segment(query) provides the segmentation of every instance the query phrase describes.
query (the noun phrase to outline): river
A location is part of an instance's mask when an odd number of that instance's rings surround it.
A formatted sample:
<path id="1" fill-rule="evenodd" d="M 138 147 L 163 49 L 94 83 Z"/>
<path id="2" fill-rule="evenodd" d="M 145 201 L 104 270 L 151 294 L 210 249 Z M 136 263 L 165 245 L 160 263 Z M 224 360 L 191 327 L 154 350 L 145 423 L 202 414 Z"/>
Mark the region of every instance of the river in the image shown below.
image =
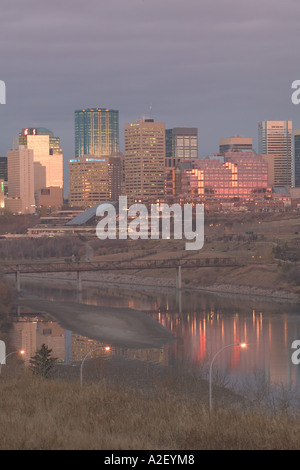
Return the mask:
<path id="1" fill-rule="evenodd" d="M 245 349 L 235 346 L 227 348 L 218 355 L 214 362 L 214 368 L 225 373 L 233 382 L 246 383 L 254 377 L 261 376 L 270 384 L 280 384 L 295 391 L 300 390 L 300 365 L 293 364 L 291 357 L 293 351 L 291 347 L 293 341 L 300 339 L 300 304 L 267 300 L 242 296 L 228 296 L 188 291 L 177 294 L 173 289 L 157 292 L 149 288 L 126 286 L 116 286 L 103 283 L 96 285 L 84 285 L 80 300 L 83 304 L 109 306 L 122 308 L 127 307 L 140 310 L 151 316 L 176 336 L 175 342 L 158 349 L 134 350 L 111 347 L 110 354 L 120 354 L 127 357 L 172 366 L 180 365 L 195 370 L 209 364 L 215 353 L 225 346 L 242 342 L 248 343 Z M 15 317 L 12 339 L 16 347 L 25 349 L 28 360 L 43 343 L 48 344 L 53 350 L 53 354 L 63 363 L 68 364 L 81 361 L 86 354 L 100 346 L 97 341 L 74 333 L 65 329 L 53 320 L 22 308 Z M 48 300 L 78 301 L 78 294 L 74 287 L 63 283 L 58 287 L 51 284 L 42 284 L 32 281 L 24 280 L 21 287 L 28 292 Z"/>

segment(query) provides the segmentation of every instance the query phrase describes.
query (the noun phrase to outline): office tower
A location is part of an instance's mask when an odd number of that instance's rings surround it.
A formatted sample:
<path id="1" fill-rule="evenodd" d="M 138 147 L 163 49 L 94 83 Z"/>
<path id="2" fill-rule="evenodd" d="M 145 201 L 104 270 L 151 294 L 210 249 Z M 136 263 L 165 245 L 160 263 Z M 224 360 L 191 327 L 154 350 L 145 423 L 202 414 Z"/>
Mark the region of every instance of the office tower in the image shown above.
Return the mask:
<path id="1" fill-rule="evenodd" d="M 0 157 L 0 179 L 4 180 L 6 183 L 8 179 L 7 174 L 7 157 Z"/>
<path id="2" fill-rule="evenodd" d="M 219 144 L 219 153 L 233 152 L 237 151 L 238 152 L 247 152 L 252 151 L 252 138 L 248 138 L 237 136 L 232 136 L 234 137 L 224 138 L 220 139 Z"/>
<path id="3" fill-rule="evenodd" d="M 19 135 L 13 138 L 13 149 L 18 149 L 20 145 L 25 146 L 29 149 L 33 149 L 34 163 L 34 183 L 35 191 L 48 187 L 63 187 L 63 152 L 60 146 L 60 141 L 59 137 L 55 137 L 52 131 L 44 128 L 25 128 Z"/>
<path id="4" fill-rule="evenodd" d="M 258 123 L 258 148 L 259 154 L 272 155 L 274 156 L 274 186 L 276 187 L 293 186 L 293 155 L 292 132 L 292 121 L 263 121 Z"/>
<path id="5" fill-rule="evenodd" d="M 300 187 L 300 129 L 295 129 L 294 132 L 294 176 L 295 180 L 294 181 L 295 187 Z"/>
<path id="6" fill-rule="evenodd" d="M 118 153 L 110 156 L 98 156 L 88 155 L 69 160 L 69 205 L 87 208 L 95 206 L 104 201 L 117 201 L 121 194 L 122 172 L 122 154 Z"/>
<path id="7" fill-rule="evenodd" d="M 113 201 L 118 201 L 119 197 L 122 193 L 123 177 L 123 166 L 124 158 L 123 153 L 119 152 L 109 156 L 108 161 L 109 181 L 109 199 Z"/>
<path id="8" fill-rule="evenodd" d="M 76 158 L 86 155 L 96 155 L 94 156 L 110 155 L 119 151 L 119 112 L 116 110 L 111 110 L 104 108 L 88 108 L 90 109 L 75 110 L 75 158 Z"/>
<path id="9" fill-rule="evenodd" d="M 166 129 L 166 160 L 165 162 L 166 168 L 174 168 L 179 162 L 198 158 L 198 128 L 192 128 L 178 127 L 171 129 Z"/>
<path id="10" fill-rule="evenodd" d="M 19 150 L 12 150 L 7 153 L 8 165 L 8 196 L 5 201 L 5 206 L 14 213 L 25 214 L 35 213 L 34 184 L 34 179 L 33 150 L 29 149 L 24 146 L 19 146 Z"/>
<path id="11" fill-rule="evenodd" d="M 143 201 L 147 202 L 150 198 L 164 198 L 164 180 L 165 158 L 165 124 L 162 122 L 156 122 L 152 119 L 141 119 L 134 123 L 125 124 L 124 133 L 124 142 L 125 148 L 124 161 L 125 183 L 125 191 L 130 203 L 137 201 Z"/>
<path id="12" fill-rule="evenodd" d="M 257 155 L 252 152 L 232 152 L 222 159 L 208 157 L 188 162 L 180 163 L 178 167 L 173 170 L 174 174 L 174 195 L 192 198 L 215 199 L 230 199 L 234 198 L 243 199 L 250 199 L 255 197 L 255 195 L 266 192 L 268 188 L 268 166 L 261 155 Z"/>

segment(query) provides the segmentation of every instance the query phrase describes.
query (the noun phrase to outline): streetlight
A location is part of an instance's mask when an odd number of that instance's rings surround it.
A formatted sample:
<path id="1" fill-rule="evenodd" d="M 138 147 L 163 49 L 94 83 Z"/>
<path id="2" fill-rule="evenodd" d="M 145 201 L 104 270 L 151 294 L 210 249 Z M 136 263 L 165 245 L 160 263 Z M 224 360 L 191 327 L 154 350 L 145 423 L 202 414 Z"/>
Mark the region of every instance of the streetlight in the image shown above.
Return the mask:
<path id="1" fill-rule="evenodd" d="M 17 350 L 12 352 L 11 352 L 4 357 L 0 363 L 0 375 L 1 373 L 2 365 L 6 363 L 6 359 L 11 355 L 18 353 L 21 355 L 24 355 L 25 354 L 25 350 Z"/>
<path id="2" fill-rule="evenodd" d="M 82 387 L 83 380 L 83 376 L 82 374 L 83 370 L 83 366 L 86 359 L 89 355 L 98 350 L 103 349 L 108 352 L 111 348 L 108 346 L 101 346 L 103 347 L 99 347 L 87 353 L 83 359 L 81 363 L 80 372 L 80 384 Z"/>
<path id="3" fill-rule="evenodd" d="M 211 411 L 212 407 L 212 366 L 217 355 L 223 351 L 224 349 L 235 346 L 241 346 L 239 347 L 244 348 L 248 345 L 245 343 L 234 343 L 225 346 L 216 352 L 216 353 L 212 359 L 210 366 L 209 373 L 209 411 Z"/>

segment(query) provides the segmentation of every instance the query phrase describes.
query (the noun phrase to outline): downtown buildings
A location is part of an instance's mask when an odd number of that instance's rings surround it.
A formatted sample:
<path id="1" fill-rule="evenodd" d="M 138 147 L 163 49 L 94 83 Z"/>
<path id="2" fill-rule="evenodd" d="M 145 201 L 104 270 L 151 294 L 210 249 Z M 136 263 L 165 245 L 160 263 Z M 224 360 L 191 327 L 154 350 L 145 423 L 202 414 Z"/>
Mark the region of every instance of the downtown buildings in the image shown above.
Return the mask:
<path id="1" fill-rule="evenodd" d="M 130 205 L 136 202 L 152 203 L 156 201 L 221 200 L 248 201 L 260 198 L 271 198 L 273 186 L 291 186 L 292 172 L 291 122 L 287 121 L 264 121 L 259 124 L 259 144 L 262 150 L 258 156 L 253 149 L 252 138 L 236 136 L 219 140 L 219 154 L 204 158 L 198 157 L 198 128 L 177 127 L 165 130 L 165 123 L 145 118 L 124 125 L 124 156 L 116 151 L 119 147 L 118 120 L 118 111 L 102 108 L 93 108 L 75 112 L 75 134 L 76 158 L 70 161 L 70 186 L 69 201 L 71 206 L 86 207 L 94 206 L 101 202 L 118 199 L 119 194 L 126 195 Z M 94 153 L 81 153 L 92 149 L 98 151 Z M 111 159 L 111 155 L 115 155 L 114 165 Z M 113 180 L 117 191 L 112 190 Z M 101 153 L 101 149 L 111 153 L 105 154 Z"/>
<path id="2" fill-rule="evenodd" d="M 119 195 L 127 195 L 129 203 L 139 202 L 170 201 L 180 195 L 180 200 L 199 197 L 203 200 L 248 200 L 259 197 L 270 197 L 270 188 L 275 188 L 275 192 L 292 186 L 294 177 L 296 186 L 300 185 L 300 132 L 295 131 L 295 173 L 293 169 L 292 121 L 263 121 L 259 123 L 259 155 L 253 150 L 252 139 L 237 136 L 219 139 L 219 153 L 205 158 L 199 156 L 198 139 L 198 129 L 194 127 L 182 127 L 166 128 L 165 122 L 156 122 L 152 119 L 141 119 L 124 125 L 124 155 L 119 152 L 119 111 L 100 107 L 75 110 L 75 156 L 69 160 L 69 204 L 74 208 L 83 209 L 97 205 L 101 202 L 118 200 Z M 60 144 L 60 139 L 46 128 L 24 128 L 20 134 L 13 139 L 13 150 L 19 150 L 24 147 L 33 151 L 34 187 L 35 203 L 37 207 L 58 207 L 62 201 L 63 171 L 63 154 Z M 4 158 L 0 161 L 2 165 L 0 179 L 4 180 L 8 159 Z M 9 198 L 21 197 L 11 192 Z"/>

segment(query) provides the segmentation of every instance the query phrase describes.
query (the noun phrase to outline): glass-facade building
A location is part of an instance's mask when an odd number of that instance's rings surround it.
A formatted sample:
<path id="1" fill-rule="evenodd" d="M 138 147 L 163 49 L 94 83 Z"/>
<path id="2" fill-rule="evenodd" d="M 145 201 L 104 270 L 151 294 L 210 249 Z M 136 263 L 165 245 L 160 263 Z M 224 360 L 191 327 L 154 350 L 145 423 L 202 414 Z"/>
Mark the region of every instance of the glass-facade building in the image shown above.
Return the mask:
<path id="1" fill-rule="evenodd" d="M 230 199 L 234 198 L 243 199 L 251 199 L 257 194 L 266 191 L 268 187 L 268 166 L 261 155 L 257 155 L 251 152 L 234 152 L 225 154 L 223 161 L 209 157 L 198 159 L 192 162 L 180 164 L 176 171 L 174 169 L 174 179 L 175 195 L 179 195 L 198 198 Z"/>
<path id="2" fill-rule="evenodd" d="M 177 127 L 172 129 L 166 129 L 166 159 L 165 164 L 167 168 L 173 168 L 180 162 L 198 158 L 198 128 Z"/>
<path id="3" fill-rule="evenodd" d="M 105 108 L 87 108 L 89 109 L 75 110 L 75 158 L 81 157 L 85 155 L 93 155 L 97 156 L 110 155 L 119 151 L 119 112 L 116 110 L 112 110 Z"/>

